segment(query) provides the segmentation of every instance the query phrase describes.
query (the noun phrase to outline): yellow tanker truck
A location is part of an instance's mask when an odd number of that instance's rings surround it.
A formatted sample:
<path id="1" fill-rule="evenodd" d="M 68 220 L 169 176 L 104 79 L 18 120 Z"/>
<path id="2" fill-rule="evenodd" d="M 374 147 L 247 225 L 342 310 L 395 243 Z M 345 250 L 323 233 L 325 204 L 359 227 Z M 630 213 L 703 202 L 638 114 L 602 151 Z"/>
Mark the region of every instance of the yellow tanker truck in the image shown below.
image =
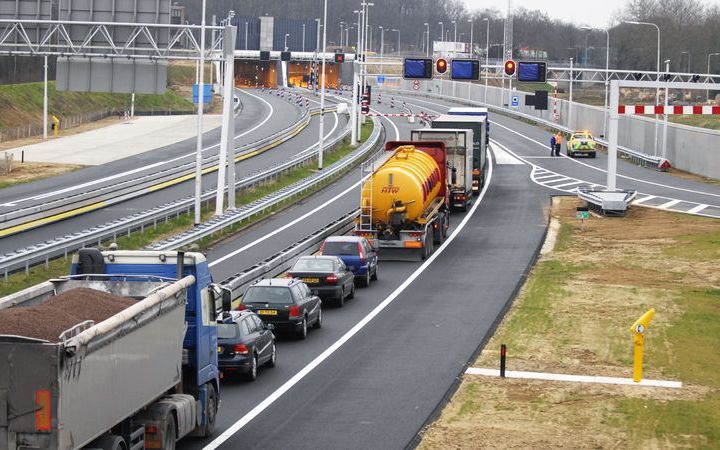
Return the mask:
<path id="1" fill-rule="evenodd" d="M 368 174 L 361 190 L 361 214 L 356 225 L 355 234 L 369 239 L 378 250 L 379 256 L 384 259 L 414 253 L 424 259 L 432 253 L 435 245 L 443 242 L 449 227 L 449 212 L 446 164 L 447 156 L 444 143 L 437 141 L 414 142 L 410 141 L 396 141 L 386 143 L 385 150 L 393 154 L 379 167 L 363 165 L 363 173 Z"/>

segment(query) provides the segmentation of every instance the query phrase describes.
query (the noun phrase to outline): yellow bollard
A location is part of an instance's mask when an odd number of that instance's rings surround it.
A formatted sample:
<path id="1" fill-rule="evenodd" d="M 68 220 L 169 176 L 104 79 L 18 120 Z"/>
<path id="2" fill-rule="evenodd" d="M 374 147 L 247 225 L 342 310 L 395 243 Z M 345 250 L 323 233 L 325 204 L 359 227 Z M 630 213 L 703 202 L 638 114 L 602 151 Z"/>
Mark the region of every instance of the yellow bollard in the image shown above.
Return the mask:
<path id="1" fill-rule="evenodd" d="M 653 318 L 655 314 L 654 307 L 644 314 L 632 325 L 630 329 L 633 334 L 634 349 L 633 380 L 635 382 L 640 382 L 642 378 L 643 350 L 644 344 L 644 334 Z"/>
<path id="2" fill-rule="evenodd" d="M 54 115 L 52 115 L 51 120 L 52 118 L 52 124 L 53 134 L 56 138 L 59 134 L 59 130 L 60 120 Z"/>

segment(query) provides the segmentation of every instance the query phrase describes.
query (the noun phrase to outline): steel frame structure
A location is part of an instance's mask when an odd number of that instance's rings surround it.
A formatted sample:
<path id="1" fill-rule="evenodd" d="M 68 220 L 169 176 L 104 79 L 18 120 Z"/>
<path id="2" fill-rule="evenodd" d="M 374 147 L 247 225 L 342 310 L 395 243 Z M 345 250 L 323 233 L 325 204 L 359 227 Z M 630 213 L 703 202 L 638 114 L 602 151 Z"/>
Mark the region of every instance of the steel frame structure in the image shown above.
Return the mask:
<path id="1" fill-rule="evenodd" d="M 12 19 L 0 19 L 0 55 L 25 56 L 45 56 L 163 60 L 199 60 L 201 56 L 201 48 L 199 36 L 202 25 L 188 25 L 112 22 Z M 205 26 L 206 31 L 218 31 L 215 38 L 205 50 L 205 59 L 209 61 L 223 61 L 223 26 Z M 82 38 L 72 38 L 74 34 Z"/>

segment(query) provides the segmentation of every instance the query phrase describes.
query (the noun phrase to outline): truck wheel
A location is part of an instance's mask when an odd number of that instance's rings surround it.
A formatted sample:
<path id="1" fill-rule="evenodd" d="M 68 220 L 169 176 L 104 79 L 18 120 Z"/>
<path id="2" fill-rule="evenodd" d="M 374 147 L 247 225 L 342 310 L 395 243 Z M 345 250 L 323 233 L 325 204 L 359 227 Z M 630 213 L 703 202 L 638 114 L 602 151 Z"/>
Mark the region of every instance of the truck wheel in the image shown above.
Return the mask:
<path id="1" fill-rule="evenodd" d="M 177 433 L 174 419 L 171 413 L 166 419 L 166 421 L 162 450 L 175 450 L 176 440 Z"/>
<path id="2" fill-rule="evenodd" d="M 212 383 L 207 383 L 208 399 L 205 414 L 207 418 L 207 422 L 203 428 L 202 433 L 202 437 L 209 437 L 213 435 L 215 429 L 218 406 L 217 391 Z M 256 359 L 255 363 L 257 363 Z"/>

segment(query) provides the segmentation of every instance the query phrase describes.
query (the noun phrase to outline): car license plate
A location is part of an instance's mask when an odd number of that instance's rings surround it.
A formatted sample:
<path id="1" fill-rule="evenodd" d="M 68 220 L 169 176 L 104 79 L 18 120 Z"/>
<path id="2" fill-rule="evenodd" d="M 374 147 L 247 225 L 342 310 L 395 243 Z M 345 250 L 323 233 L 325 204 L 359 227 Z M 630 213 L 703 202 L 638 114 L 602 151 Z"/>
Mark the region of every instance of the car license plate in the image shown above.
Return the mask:
<path id="1" fill-rule="evenodd" d="M 264 310 L 262 309 L 257 311 L 257 314 L 262 315 L 277 315 L 279 311 L 275 310 Z"/>
<path id="2" fill-rule="evenodd" d="M 306 283 L 316 284 L 320 282 L 319 278 L 302 278 L 302 281 Z"/>

